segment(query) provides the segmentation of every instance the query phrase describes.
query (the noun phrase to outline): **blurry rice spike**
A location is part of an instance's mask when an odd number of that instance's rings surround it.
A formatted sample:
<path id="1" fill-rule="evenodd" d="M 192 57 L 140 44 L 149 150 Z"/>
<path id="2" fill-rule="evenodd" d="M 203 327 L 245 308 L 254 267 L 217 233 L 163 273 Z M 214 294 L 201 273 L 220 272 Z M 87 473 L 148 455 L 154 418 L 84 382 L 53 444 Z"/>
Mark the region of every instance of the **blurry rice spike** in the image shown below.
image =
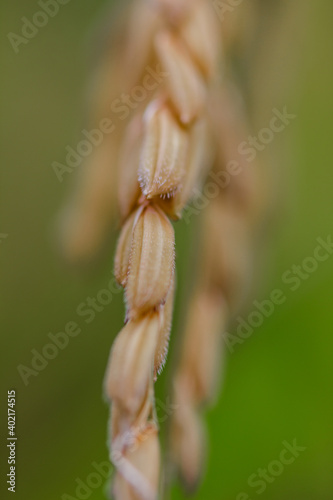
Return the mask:
<path id="1" fill-rule="evenodd" d="M 160 326 L 154 362 L 154 376 L 156 381 L 158 375 L 162 372 L 164 366 L 167 358 L 169 341 L 172 322 L 173 309 L 175 289 L 175 277 L 174 275 L 166 299 L 165 304 L 161 306 L 159 311 L 160 315 Z"/>
<path id="2" fill-rule="evenodd" d="M 229 316 L 229 312 L 228 307 L 221 293 L 215 290 L 206 290 L 197 292 L 190 303 L 184 337 L 180 372 L 178 376 L 182 381 L 181 387 L 185 390 L 192 402 L 198 405 L 204 403 L 213 401 L 218 391 L 218 383 L 224 362 L 223 361 L 223 352 L 222 333 L 225 329 Z"/>
<path id="3" fill-rule="evenodd" d="M 104 33 L 96 47 L 94 58 L 95 66 L 93 76 L 90 82 L 88 97 L 89 110 L 93 116 L 93 124 L 106 117 L 111 116 L 113 112 L 110 108 L 117 98 L 119 102 L 122 94 L 131 92 L 136 85 L 141 84 L 145 71 L 146 66 L 154 63 L 153 37 L 162 22 L 158 12 L 150 7 L 148 0 L 136 0 L 127 3 L 126 9 L 123 5 L 119 5 L 115 16 L 115 7 L 111 9 L 111 14 L 107 12 L 100 24 Z"/>
<path id="4" fill-rule="evenodd" d="M 171 433 L 171 448 L 173 459 L 187 487 L 194 487 L 200 478 L 203 451 L 194 451 L 204 445 L 197 413 L 202 405 L 211 401 L 216 393 L 216 384 L 222 348 L 221 342 L 223 331 L 229 320 L 243 304 L 244 297 L 249 288 L 249 282 L 253 253 L 253 226 L 247 213 L 237 207 L 237 194 L 235 188 L 211 200 L 203 215 L 203 223 L 202 250 L 200 254 L 201 272 L 198 281 L 198 289 L 190 304 L 188 318 L 184 336 L 182 354 L 174 385 L 174 399 L 176 404 L 183 404 L 182 412 L 187 412 L 187 421 L 193 423 L 185 426 L 179 413 L 172 416 Z M 188 449 L 193 452 L 188 454 Z"/>
<path id="5" fill-rule="evenodd" d="M 143 138 L 143 124 L 142 115 L 140 114 L 133 118 L 126 131 L 124 140 L 121 148 L 118 169 L 118 200 L 121 216 L 125 219 L 134 208 L 138 201 L 141 193 L 138 178 L 139 164 Z"/>
<path id="6" fill-rule="evenodd" d="M 202 114 L 207 94 L 207 90 L 202 76 L 192 59 L 184 43 L 175 35 L 167 31 L 162 31 L 156 36 L 155 43 L 158 56 L 160 58 L 163 67 L 169 74 L 166 84 L 170 93 L 170 98 L 182 123 L 188 124 L 198 117 Z"/>
<path id="7" fill-rule="evenodd" d="M 201 69 L 203 73 L 207 78 L 211 78 L 216 75 L 217 66 L 219 55 L 219 48 L 220 30 L 219 21 L 210 3 L 205 0 L 197 0 L 194 4 L 187 17 L 182 24 L 180 28 L 180 35 L 186 44 L 194 59 Z"/>
<path id="8" fill-rule="evenodd" d="M 182 391 L 177 398 L 175 395 L 175 402 L 177 406 L 177 410 L 173 415 L 171 431 L 171 454 L 173 462 L 177 467 L 181 478 L 185 488 L 188 493 L 193 493 L 197 487 L 203 474 L 206 442 L 204 427 L 195 407 L 189 401 L 183 399 L 184 394 Z"/>
<path id="9" fill-rule="evenodd" d="M 168 197 L 172 196 L 181 188 L 185 174 L 186 156 L 188 151 L 189 133 L 181 129 L 171 111 L 163 104 L 158 108 L 154 101 L 153 104 L 154 111 L 146 114 L 146 120 L 145 132 L 140 162 L 139 175 L 139 180 L 142 192 L 147 199 L 163 195 Z"/>
<path id="10" fill-rule="evenodd" d="M 103 144 L 93 150 L 92 154 L 81 168 L 78 185 L 73 198 L 61 214 L 60 223 L 60 239 L 61 249 L 66 259 L 71 263 L 86 263 L 92 260 L 101 247 L 109 231 L 112 220 L 116 211 L 114 186 L 116 177 L 115 166 L 117 159 L 117 147 L 114 140 L 106 140 Z"/>
<path id="11" fill-rule="evenodd" d="M 165 215 L 159 208 L 148 205 L 142 211 L 134 227 L 129 262 L 128 277 L 125 288 L 127 311 L 127 318 L 133 318 L 148 311 L 157 307 L 165 302 L 173 278 L 175 257 L 174 248 L 174 231 L 171 224 Z"/>
<path id="12" fill-rule="evenodd" d="M 240 146 L 250 135 L 241 94 L 235 85 L 229 83 L 211 89 L 208 108 L 208 114 L 211 125 L 211 129 L 214 133 L 217 147 L 217 156 L 214 171 L 215 177 L 224 178 L 223 172 L 231 168 L 236 172 L 230 176 L 230 182 L 226 187 L 221 189 L 221 195 L 229 197 L 235 208 L 242 212 L 244 219 L 257 224 L 262 217 L 264 206 L 266 202 L 264 186 L 257 158 L 249 163 L 246 156 L 240 152 Z"/>
<path id="13" fill-rule="evenodd" d="M 247 222 L 239 212 L 235 211 L 233 205 L 227 200 L 216 198 L 208 206 L 204 215 L 203 233 L 202 279 L 221 290 L 230 309 L 234 313 L 242 306 L 248 294 L 250 286 L 253 254 L 253 236 Z"/>
<path id="14" fill-rule="evenodd" d="M 205 451 L 205 439 L 200 414 L 203 404 L 211 403 L 216 397 L 221 370 L 223 354 L 222 333 L 228 320 L 228 307 L 220 292 L 213 288 L 209 290 L 204 288 L 202 292 L 200 287 L 190 302 L 187 322 L 184 334 L 181 359 L 178 372 L 175 376 L 174 387 L 174 399 L 178 409 L 173 416 L 171 428 L 171 451 L 173 459 L 179 470 L 186 487 L 191 491 L 196 487 L 202 474 L 203 458 Z"/>
<path id="15" fill-rule="evenodd" d="M 108 372 L 105 385 L 107 396 L 125 411 L 132 415 L 136 415 L 143 404 L 149 383 L 149 381 L 152 377 L 155 351 L 156 349 L 160 325 L 160 321 L 158 313 L 152 313 L 136 321 L 129 321 L 118 336 L 114 344 L 111 352 Z"/>
<path id="16" fill-rule="evenodd" d="M 160 451 L 157 434 L 158 432 L 157 428 L 154 424 L 150 424 L 144 429 L 139 431 L 133 438 L 129 446 L 125 446 L 121 453 L 113 453 L 116 457 L 114 461 L 117 471 L 113 486 L 114 497 L 123 500 L 156 500 L 158 495 L 159 483 L 160 459 Z"/>

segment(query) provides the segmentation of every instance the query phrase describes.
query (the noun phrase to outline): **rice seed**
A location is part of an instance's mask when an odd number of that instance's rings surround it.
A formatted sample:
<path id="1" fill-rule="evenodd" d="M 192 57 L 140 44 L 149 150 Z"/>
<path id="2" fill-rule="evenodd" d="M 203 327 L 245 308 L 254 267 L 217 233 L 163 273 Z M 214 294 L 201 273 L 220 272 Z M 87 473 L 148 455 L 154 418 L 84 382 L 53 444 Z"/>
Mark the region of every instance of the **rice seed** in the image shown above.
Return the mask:
<path id="1" fill-rule="evenodd" d="M 159 328 L 159 318 L 157 313 L 153 313 L 136 320 L 128 322 L 115 340 L 110 356 L 109 367 L 105 383 L 105 391 L 109 399 L 115 401 L 122 408 L 132 415 L 137 414 L 144 401 L 149 381 L 152 376 L 155 349 L 157 344 Z"/>
<path id="2" fill-rule="evenodd" d="M 173 416 L 171 432 L 172 456 L 174 463 L 178 465 L 179 471 L 185 487 L 188 493 L 193 493 L 197 487 L 203 472 L 203 467 L 205 451 L 205 438 L 204 429 L 200 419 L 194 408 L 183 399 L 176 399 L 177 405 L 177 410 Z"/>
<path id="3" fill-rule="evenodd" d="M 188 149 L 188 134 L 180 128 L 169 109 L 164 105 L 149 116 L 147 120 L 143 147 L 141 155 L 139 173 L 139 180 L 142 192 L 148 199 L 161 195 L 172 196 L 175 192 L 181 188 L 185 173 L 186 156 Z"/>
<path id="4" fill-rule="evenodd" d="M 219 41 L 220 35 L 219 31 L 218 18 L 211 5 L 206 0 L 200 0 L 195 2 L 189 14 L 184 20 L 180 29 L 180 35 L 186 44 L 191 54 L 205 76 L 210 79 L 216 74 L 219 51 Z"/>
<path id="5" fill-rule="evenodd" d="M 128 317 L 131 318 L 155 308 L 164 303 L 170 286 L 174 271 L 174 261 L 175 257 L 174 248 L 174 231 L 172 225 L 162 211 L 152 206 L 147 206 L 140 215 L 134 229 L 132 243 L 129 265 L 128 277 L 125 290 L 128 313 Z"/>
<path id="6" fill-rule="evenodd" d="M 157 53 L 165 69 L 170 75 L 166 82 L 170 95 L 171 100 L 179 116 L 182 123 L 189 124 L 202 113 L 206 97 L 206 91 L 203 79 L 192 60 L 185 46 L 180 39 L 166 31 L 158 34 L 155 39 Z"/>
<path id="7" fill-rule="evenodd" d="M 125 449 L 119 460 L 115 462 L 118 471 L 113 486 L 113 492 L 115 497 L 123 500 L 157 500 L 159 481 L 160 457 L 160 451 L 157 434 L 157 429 L 154 424 L 149 425 L 135 437 L 133 443 L 129 449 Z"/>
<path id="8" fill-rule="evenodd" d="M 153 380 L 151 376 L 150 376 L 142 402 L 141 406 L 133 413 L 130 412 L 125 408 L 116 400 L 112 401 L 110 424 L 110 440 L 113 449 L 120 453 L 124 449 L 132 446 L 134 437 L 145 429 L 150 422 L 154 422 L 154 395 Z"/>
<path id="9" fill-rule="evenodd" d="M 126 25 L 121 35 L 122 40 L 118 50 L 117 69 L 117 73 L 121 73 L 122 79 L 126 87 L 121 90 L 130 92 L 142 79 L 146 65 L 151 62 L 153 55 L 153 40 L 156 32 L 161 28 L 162 21 L 158 12 L 153 9 L 146 0 L 142 1 L 134 1 L 130 7 Z"/>

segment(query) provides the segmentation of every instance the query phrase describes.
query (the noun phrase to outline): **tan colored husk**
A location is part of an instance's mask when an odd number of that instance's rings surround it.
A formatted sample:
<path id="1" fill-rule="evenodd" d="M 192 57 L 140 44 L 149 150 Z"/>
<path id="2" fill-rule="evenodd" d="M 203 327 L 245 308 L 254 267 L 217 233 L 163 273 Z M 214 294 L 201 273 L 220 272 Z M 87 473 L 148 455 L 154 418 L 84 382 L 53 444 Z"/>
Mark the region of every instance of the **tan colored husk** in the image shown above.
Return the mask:
<path id="1" fill-rule="evenodd" d="M 234 210 L 233 205 L 230 204 L 227 199 L 215 198 L 207 208 L 204 219 L 203 230 L 204 234 L 203 243 L 202 271 L 208 281 L 214 286 L 218 287 L 222 292 L 232 312 L 236 312 L 239 309 L 248 293 L 250 284 L 251 272 L 253 240 L 249 226 L 240 213 Z"/>
<path id="2" fill-rule="evenodd" d="M 146 65 L 150 63 L 153 57 L 153 41 L 156 31 L 157 33 L 163 24 L 163 20 L 157 11 L 151 8 L 148 1 L 144 0 L 132 2 L 129 12 L 126 28 L 123 34 L 123 51 L 119 51 L 118 60 L 119 71 L 123 72 L 122 76 L 129 91 L 142 79 Z"/>
<path id="3" fill-rule="evenodd" d="M 155 308 L 164 303 L 171 283 L 174 271 L 174 261 L 175 257 L 174 248 L 174 231 L 172 225 L 164 214 L 159 209 L 149 205 L 141 213 L 135 225 L 133 233 L 129 264 L 128 277 L 125 290 L 128 317 L 131 318 Z"/>
<path id="4" fill-rule="evenodd" d="M 197 0 L 194 4 L 188 15 L 182 24 L 180 30 L 180 36 L 184 41 L 194 59 L 206 77 L 209 78 L 215 77 L 218 60 L 220 53 L 220 30 L 219 21 L 210 3 L 205 0 Z"/>
<path id="5" fill-rule="evenodd" d="M 175 118 L 167 107 L 162 105 L 162 108 L 157 108 L 154 113 L 150 113 L 147 119 L 145 134 L 141 155 L 139 173 L 139 180 L 142 192 L 147 199 L 162 195 L 169 197 L 182 188 L 185 171 L 186 158 L 188 150 L 188 133 L 181 129 L 177 123 Z"/>
<path id="6" fill-rule="evenodd" d="M 206 402 L 211 402 L 215 397 L 218 391 L 218 383 L 223 363 L 223 351 L 222 332 L 224 331 L 229 314 L 228 308 L 222 295 L 213 291 L 203 291 L 194 296 L 190 304 L 188 314 L 188 319 L 184 333 L 181 368 L 179 373 L 183 386 L 186 386 L 186 391 L 192 402 L 199 405 Z"/>
<path id="7" fill-rule="evenodd" d="M 166 31 L 160 33 L 156 36 L 155 43 L 157 52 L 165 69 L 170 75 L 166 82 L 170 94 L 170 98 L 178 114 L 181 121 L 185 124 L 189 124 L 202 113 L 207 93 L 203 79 L 192 60 L 188 52 L 184 43 L 174 35 Z"/>
<path id="8" fill-rule="evenodd" d="M 131 414 L 136 414 L 142 405 L 152 373 L 154 356 L 157 344 L 160 323 L 158 313 L 152 313 L 138 320 L 128 322 L 118 336 L 112 348 L 107 376 L 105 386 L 106 393 L 110 400 L 115 401 L 117 405 Z"/>
<path id="9" fill-rule="evenodd" d="M 203 473 L 203 469 L 205 453 L 205 434 L 202 422 L 194 407 L 189 403 L 180 398 L 176 398 L 177 410 L 173 417 L 171 432 L 171 440 L 172 458 L 175 465 L 177 465 L 180 476 L 187 491 L 191 493 L 194 492 L 198 484 Z"/>
<path id="10" fill-rule="evenodd" d="M 112 461 L 116 460 L 122 454 L 124 449 L 130 447 L 137 436 L 144 432 L 146 428 L 152 424 L 156 425 L 154 418 L 154 397 L 152 371 L 151 371 L 146 391 L 143 397 L 141 406 L 136 407 L 134 413 L 129 411 L 116 401 L 111 401 L 110 435 L 109 435 L 111 446 L 111 453 Z"/>
<path id="11" fill-rule="evenodd" d="M 205 452 L 205 439 L 203 426 L 200 413 L 204 404 L 210 403 L 215 399 L 223 363 L 222 334 L 228 318 L 228 309 L 222 295 L 216 289 L 208 290 L 204 288 L 197 291 L 190 303 L 182 347 L 182 352 L 178 372 L 174 378 L 174 401 L 178 411 L 173 415 L 170 435 L 172 456 L 187 489 L 191 491 L 195 489 L 201 477 Z"/>
<path id="12" fill-rule="evenodd" d="M 160 456 L 160 451 L 157 434 L 157 429 L 154 425 L 150 425 L 141 433 L 133 438 L 133 442 L 130 447 L 125 450 L 116 463 L 118 471 L 114 483 L 113 489 L 115 497 L 124 500 L 156 500 L 159 484 Z"/>

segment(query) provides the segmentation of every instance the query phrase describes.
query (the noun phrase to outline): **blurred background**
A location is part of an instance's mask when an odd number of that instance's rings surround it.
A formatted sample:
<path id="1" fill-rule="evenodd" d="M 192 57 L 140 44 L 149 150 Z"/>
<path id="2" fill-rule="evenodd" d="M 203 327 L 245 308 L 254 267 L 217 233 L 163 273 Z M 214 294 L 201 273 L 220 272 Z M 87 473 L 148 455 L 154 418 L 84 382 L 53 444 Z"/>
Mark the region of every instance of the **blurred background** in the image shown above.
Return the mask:
<path id="1" fill-rule="evenodd" d="M 57 213 L 75 182 L 75 173 L 58 180 L 51 165 L 55 161 L 64 162 L 66 145 L 76 145 L 82 127 L 84 94 L 88 77 L 91 35 L 106 1 L 70 1 L 32 38 L 15 53 L 7 34 L 21 32 L 23 16 L 30 19 L 39 8 L 35 0 L 4 0 L 1 5 L 1 200 L 0 242 L 1 276 L 1 430 L 1 496 L 9 494 L 4 479 L 7 470 L 5 442 L 7 390 L 16 389 L 17 449 L 17 498 L 40 500 L 79 498 L 105 499 L 105 483 L 77 492 L 78 479 L 85 483 L 97 464 L 107 460 L 106 433 L 109 410 L 102 398 L 102 381 L 112 341 L 122 326 L 124 311 L 121 293 L 114 293 L 111 303 L 100 309 L 89 324 L 76 313 L 78 307 L 106 287 L 112 276 L 116 227 L 110 231 L 110 248 L 103 261 L 88 273 L 73 272 L 63 264 L 56 250 L 55 231 Z M 264 301 L 275 288 L 282 288 L 287 298 L 252 336 L 227 356 L 223 390 L 216 406 L 207 412 L 208 431 L 210 442 L 207 469 L 203 482 L 194 498 L 217 500 L 249 500 L 257 497 L 256 489 L 248 485 L 249 477 L 279 458 L 285 441 L 305 447 L 293 464 L 287 465 L 259 496 L 264 499 L 327 500 L 333 498 L 332 303 L 333 256 L 324 262 L 293 293 L 282 281 L 283 274 L 313 254 L 319 236 L 325 240 L 332 234 L 332 183 L 331 137 L 333 108 L 332 27 L 333 6 L 331 0 L 295 0 L 291 2 L 260 2 L 262 13 L 258 42 L 250 58 L 250 69 L 240 59 L 254 133 L 269 123 L 273 108 L 286 109 L 297 117 L 268 145 L 260 160 L 271 171 L 273 208 L 266 236 L 266 258 L 258 277 L 255 299 Z M 170 358 L 180 329 L 190 267 L 187 255 L 195 224 L 180 223 L 176 224 L 178 290 Z M 80 331 L 41 371 L 30 374 L 25 385 L 18 371 L 18 365 L 31 366 L 33 348 L 40 353 L 49 340 L 49 335 L 64 331 L 68 322 L 76 322 Z M 163 428 L 170 412 L 168 396 L 170 364 L 157 383 L 158 412 Z M 171 490 L 171 499 L 185 498 L 179 486 Z"/>

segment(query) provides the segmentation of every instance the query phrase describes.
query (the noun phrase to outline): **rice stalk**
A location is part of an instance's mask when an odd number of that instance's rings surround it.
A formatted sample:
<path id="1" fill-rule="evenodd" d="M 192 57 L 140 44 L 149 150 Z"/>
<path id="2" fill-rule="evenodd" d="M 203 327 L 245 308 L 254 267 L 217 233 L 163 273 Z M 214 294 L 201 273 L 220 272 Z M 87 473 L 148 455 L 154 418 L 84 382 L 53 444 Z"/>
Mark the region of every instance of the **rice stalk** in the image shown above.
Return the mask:
<path id="1" fill-rule="evenodd" d="M 181 218 L 186 207 L 212 167 L 216 173 L 225 168 L 227 157 L 234 153 L 234 148 L 228 146 L 237 142 L 239 123 L 231 124 L 225 116 L 234 117 L 233 96 L 221 87 L 221 66 L 225 61 L 222 51 L 222 38 L 227 41 L 226 48 L 233 43 L 231 35 L 223 36 L 222 25 L 208 0 L 133 0 L 125 13 L 119 31 L 113 38 L 113 48 L 107 50 L 98 67 L 92 92 L 91 123 L 95 124 L 116 109 L 114 102 L 152 75 L 151 68 L 162 68 L 158 86 L 149 91 L 147 100 L 128 106 L 126 116 L 86 163 L 77 192 L 65 216 L 63 249 L 71 261 L 88 261 L 101 246 L 117 208 L 122 223 L 115 258 L 115 277 L 124 290 L 126 311 L 124 326 L 112 346 L 105 381 L 105 393 L 111 407 L 109 430 L 110 458 L 116 469 L 112 493 L 116 500 L 132 499 L 153 500 L 157 498 L 161 480 L 161 461 L 154 396 L 154 384 L 166 361 L 171 327 L 175 284 L 175 239 L 172 221 Z M 215 392 L 221 345 L 221 333 L 233 311 L 238 308 L 239 296 L 248 270 L 251 245 L 251 229 L 258 217 L 257 186 L 251 174 L 245 181 L 243 176 L 235 178 L 227 192 L 210 201 L 205 216 L 201 272 L 190 309 L 179 368 L 174 378 L 174 392 L 179 408 L 174 415 L 170 438 L 174 460 L 190 489 L 197 485 L 203 466 L 204 432 L 199 410 L 203 403 L 211 400 Z"/>

